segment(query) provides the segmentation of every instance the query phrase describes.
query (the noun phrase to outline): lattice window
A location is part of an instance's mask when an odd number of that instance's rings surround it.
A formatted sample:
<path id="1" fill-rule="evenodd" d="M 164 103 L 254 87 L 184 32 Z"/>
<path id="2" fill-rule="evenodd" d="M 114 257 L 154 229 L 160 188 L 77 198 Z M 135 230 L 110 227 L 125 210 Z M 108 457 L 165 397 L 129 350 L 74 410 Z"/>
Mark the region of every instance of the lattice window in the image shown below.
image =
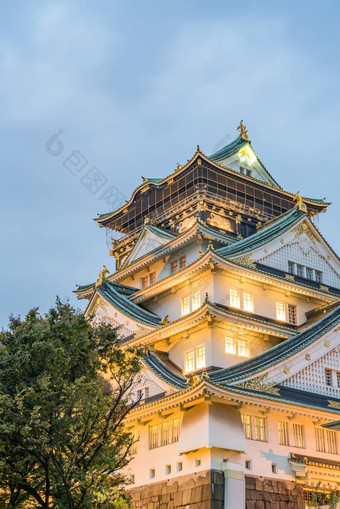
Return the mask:
<path id="1" fill-rule="evenodd" d="M 281 270 L 287 272 L 295 274 L 297 273 L 297 264 L 306 267 L 314 268 L 314 277 L 317 282 L 335 287 L 340 288 L 340 276 L 331 266 L 326 259 L 319 253 L 317 248 L 308 237 L 302 235 L 290 244 L 286 244 L 276 251 L 258 260 L 264 264 Z"/>
<path id="2" fill-rule="evenodd" d="M 325 355 L 305 368 L 289 378 L 283 381 L 283 385 L 302 390 L 310 391 L 315 393 L 322 394 L 329 396 L 340 397 L 340 387 L 332 386 L 328 386 L 326 383 L 326 379 L 325 370 L 338 370 L 340 365 L 340 349 L 336 348 Z"/>

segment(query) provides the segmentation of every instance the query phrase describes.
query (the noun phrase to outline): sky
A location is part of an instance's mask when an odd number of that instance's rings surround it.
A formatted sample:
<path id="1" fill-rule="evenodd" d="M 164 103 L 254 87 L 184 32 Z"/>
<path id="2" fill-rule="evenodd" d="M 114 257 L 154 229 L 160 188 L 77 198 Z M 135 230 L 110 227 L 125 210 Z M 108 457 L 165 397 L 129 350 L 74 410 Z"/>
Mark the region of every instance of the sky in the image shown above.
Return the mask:
<path id="1" fill-rule="evenodd" d="M 0 207 L 1 223 L 1 290 L 0 327 L 7 328 L 9 314 L 24 316 L 33 306 L 45 313 L 54 303 L 56 295 L 83 309 L 84 301 L 77 301 L 73 293 L 75 285 L 93 282 L 104 263 L 113 272 L 115 263 L 106 246 L 105 233 L 93 220 L 99 213 L 108 212 L 107 193 L 113 188 L 122 201 L 141 183 L 141 176 L 164 177 L 192 157 L 198 144 L 207 155 L 236 138 L 239 121 L 243 119 L 253 146 L 265 166 L 285 190 L 316 198 L 325 198 L 333 203 L 325 214 L 321 214 L 319 228 L 335 250 L 340 253 L 339 219 L 340 215 L 340 167 L 338 149 L 340 134 L 339 1 L 232 1 L 174 0 L 170 1 L 89 0 L 59 1 L 37 0 L 2 0 L 0 7 L 0 164 L 2 179 Z M 90 183 L 91 171 L 100 176 L 102 187 L 97 193 Z"/>

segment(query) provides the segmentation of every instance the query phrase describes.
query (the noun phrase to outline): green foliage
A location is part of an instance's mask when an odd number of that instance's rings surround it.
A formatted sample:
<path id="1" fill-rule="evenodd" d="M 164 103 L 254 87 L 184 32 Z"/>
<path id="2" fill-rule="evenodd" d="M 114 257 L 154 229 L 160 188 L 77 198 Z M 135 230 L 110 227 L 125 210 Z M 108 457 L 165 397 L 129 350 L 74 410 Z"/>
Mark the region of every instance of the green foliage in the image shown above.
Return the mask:
<path id="1" fill-rule="evenodd" d="M 313 492 L 311 492 L 311 507 L 321 508 L 326 507 L 329 509 L 336 509 L 340 500 L 340 492 L 336 491 L 329 492 L 329 491 L 320 490 L 321 482 L 319 482 Z"/>
<path id="2" fill-rule="evenodd" d="M 135 377 L 139 370 L 140 351 L 120 349 L 116 329 L 104 324 L 92 328 L 82 314 L 57 299 L 56 306 L 45 316 L 40 316 L 37 309 L 30 310 L 24 321 L 11 317 L 8 331 L 0 332 L 0 506 L 6 508 L 24 508 L 83 509 L 93 507 L 128 507 L 128 500 L 120 491 L 127 481 L 118 471 L 129 463 L 133 436 L 124 429 L 123 420 L 134 405 L 128 398 Z M 98 498 L 99 492 L 107 498 L 102 503 Z"/>

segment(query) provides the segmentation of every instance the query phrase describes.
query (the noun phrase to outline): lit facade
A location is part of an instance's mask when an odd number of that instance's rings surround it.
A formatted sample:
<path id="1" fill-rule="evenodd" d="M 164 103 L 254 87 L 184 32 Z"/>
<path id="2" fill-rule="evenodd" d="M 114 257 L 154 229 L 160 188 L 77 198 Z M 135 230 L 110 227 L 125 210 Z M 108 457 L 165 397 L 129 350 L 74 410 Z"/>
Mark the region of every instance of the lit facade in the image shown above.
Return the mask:
<path id="1" fill-rule="evenodd" d="M 116 258 L 116 271 L 106 277 L 104 270 L 95 284 L 78 286 L 77 297 L 89 299 L 85 315 L 93 320 L 104 319 L 121 326 L 122 346 L 143 345 L 148 349 L 133 395 L 139 402 L 125 424 L 138 438 L 129 470 L 133 482 L 131 491 L 135 507 L 242 508 L 273 507 L 304 507 L 318 483 L 325 491 L 340 489 L 340 440 L 337 422 L 340 412 L 340 260 L 313 223 L 318 214 L 326 211 L 328 203 L 284 191 L 261 163 L 250 143 L 245 128 L 240 124 L 240 137 L 208 158 L 198 148 L 192 159 L 165 178 L 145 178 L 124 207 L 95 219 L 101 227 L 121 234 L 112 244 L 111 255 Z"/>

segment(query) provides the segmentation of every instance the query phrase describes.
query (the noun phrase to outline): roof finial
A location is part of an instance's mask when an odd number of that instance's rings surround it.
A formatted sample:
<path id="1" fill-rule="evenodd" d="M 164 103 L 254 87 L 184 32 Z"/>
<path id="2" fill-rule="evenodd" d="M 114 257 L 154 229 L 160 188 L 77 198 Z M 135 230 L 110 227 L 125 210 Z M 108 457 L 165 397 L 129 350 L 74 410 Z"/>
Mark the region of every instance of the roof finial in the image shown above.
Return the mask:
<path id="1" fill-rule="evenodd" d="M 307 212 L 307 207 L 305 203 L 304 204 L 303 199 L 299 194 L 299 190 L 295 195 L 293 199 L 296 201 L 297 207 L 303 212 Z"/>
<path id="2" fill-rule="evenodd" d="M 98 277 L 95 284 L 95 287 L 101 286 L 103 282 L 103 280 L 106 280 L 106 274 L 109 274 L 109 270 L 107 269 L 105 265 L 103 265 L 103 269 L 99 272 Z"/>
<path id="3" fill-rule="evenodd" d="M 236 129 L 240 131 L 239 137 L 246 141 L 250 141 L 249 140 L 247 133 L 247 130 L 245 126 L 243 124 L 243 120 L 241 120 L 239 125 Z"/>
<path id="4" fill-rule="evenodd" d="M 197 145 L 197 152 L 201 152 L 200 147 L 201 146 Z"/>

